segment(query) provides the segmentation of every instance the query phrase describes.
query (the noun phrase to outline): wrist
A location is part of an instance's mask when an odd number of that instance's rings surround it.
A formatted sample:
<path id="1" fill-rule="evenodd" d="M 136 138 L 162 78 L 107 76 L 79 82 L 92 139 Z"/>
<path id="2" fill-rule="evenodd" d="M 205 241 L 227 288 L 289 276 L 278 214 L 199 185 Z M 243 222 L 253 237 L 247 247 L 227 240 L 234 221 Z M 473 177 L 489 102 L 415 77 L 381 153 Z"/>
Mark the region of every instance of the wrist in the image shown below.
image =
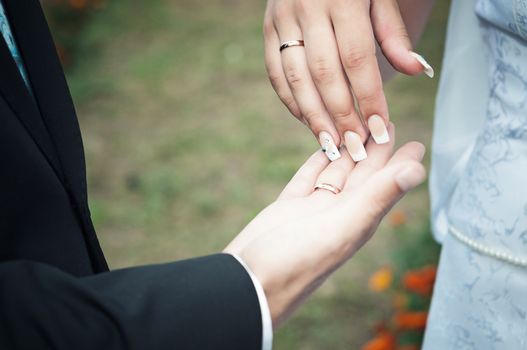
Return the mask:
<path id="1" fill-rule="evenodd" d="M 337 267 L 341 265 L 342 261 L 337 259 L 338 253 L 326 254 L 327 258 L 319 259 L 313 256 L 308 259 L 296 259 L 299 257 L 289 257 L 295 260 L 285 260 L 274 257 L 274 261 L 269 261 L 273 254 L 267 254 L 263 260 L 256 254 L 242 252 L 240 256 L 247 264 L 260 283 L 265 294 L 269 308 L 273 324 L 274 329 L 280 326 L 305 300 L 312 292 L 318 288 Z"/>

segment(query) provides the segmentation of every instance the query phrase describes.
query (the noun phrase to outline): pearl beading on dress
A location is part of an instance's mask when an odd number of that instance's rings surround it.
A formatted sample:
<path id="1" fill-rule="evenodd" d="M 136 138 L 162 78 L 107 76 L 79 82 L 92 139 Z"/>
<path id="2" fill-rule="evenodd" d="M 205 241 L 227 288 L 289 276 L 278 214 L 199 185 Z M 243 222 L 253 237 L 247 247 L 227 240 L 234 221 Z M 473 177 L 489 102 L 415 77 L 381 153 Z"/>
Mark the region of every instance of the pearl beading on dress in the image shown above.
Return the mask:
<path id="1" fill-rule="evenodd" d="M 454 237 L 474 250 L 480 253 L 494 258 L 511 264 L 523 267 L 527 267 L 527 258 L 520 257 L 511 255 L 499 250 L 491 248 L 480 243 L 470 238 L 454 227 L 449 225 L 449 231 Z"/>

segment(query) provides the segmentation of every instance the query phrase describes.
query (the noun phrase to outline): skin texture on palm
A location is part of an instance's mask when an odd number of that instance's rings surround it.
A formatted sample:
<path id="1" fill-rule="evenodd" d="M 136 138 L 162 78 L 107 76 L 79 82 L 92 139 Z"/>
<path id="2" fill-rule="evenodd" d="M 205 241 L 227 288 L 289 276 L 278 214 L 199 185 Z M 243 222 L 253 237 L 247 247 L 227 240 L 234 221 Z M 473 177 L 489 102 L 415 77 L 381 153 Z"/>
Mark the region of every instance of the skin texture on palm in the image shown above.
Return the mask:
<path id="1" fill-rule="evenodd" d="M 225 248 L 225 252 L 237 255 L 249 266 L 264 288 L 275 328 L 282 323 L 328 276 L 351 257 L 373 234 L 382 218 L 405 193 L 422 182 L 426 173 L 421 163 L 425 147 L 415 142 L 407 144 L 393 154 L 393 141 L 380 146 L 370 139 L 365 147 L 371 156 L 356 165 L 346 151 L 339 160 L 330 163 L 320 150 L 310 157 L 294 176 L 275 202 L 266 208 Z M 338 195 L 322 189 L 313 191 L 315 185 L 322 182 L 329 183 L 343 190 Z M 392 141 L 394 134 L 393 125 L 389 124 L 388 130 Z"/>

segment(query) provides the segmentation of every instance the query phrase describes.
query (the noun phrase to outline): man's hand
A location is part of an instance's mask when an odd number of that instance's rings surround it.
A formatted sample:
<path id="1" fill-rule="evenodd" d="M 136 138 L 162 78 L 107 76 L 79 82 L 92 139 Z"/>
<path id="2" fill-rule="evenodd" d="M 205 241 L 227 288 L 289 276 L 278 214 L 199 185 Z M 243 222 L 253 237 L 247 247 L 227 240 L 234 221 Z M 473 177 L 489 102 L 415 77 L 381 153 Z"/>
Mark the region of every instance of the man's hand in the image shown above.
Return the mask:
<path id="1" fill-rule="evenodd" d="M 356 165 L 346 151 L 339 160 L 330 163 L 320 151 L 311 156 L 289 183 L 275 202 L 261 212 L 229 245 L 224 251 L 241 257 L 260 281 L 266 294 L 274 325 L 278 325 L 313 291 L 336 269 L 352 256 L 372 235 L 381 219 L 404 194 L 422 182 L 426 173 L 420 162 L 424 154 L 424 147 L 418 143 L 407 143 L 392 156 L 393 141 L 380 146 L 370 139 L 366 147 L 370 157 Z M 313 190 L 316 185 L 323 183 L 330 184 L 343 190 L 338 195 L 323 189 Z M 393 139 L 393 125 L 388 126 L 391 141 Z"/>
<path id="2" fill-rule="evenodd" d="M 326 150 L 345 143 L 355 162 L 364 159 L 366 155 L 362 144 L 370 132 L 376 142 L 380 144 L 388 142 L 387 128 L 389 115 L 376 54 L 376 44 L 380 47 L 385 57 L 396 70 L 406 74 L 414 75 L 423 72 L 433 76 L 433 71 L 423 58 L 411 51 L 412 44 L 396 0 L 269 0 L 264 21 L 265 54 L 267 71 L 271 82 L 279 97 L 295 117 L 308 126 Z M 425 23 L 419 17 L 426 18 L 431 7 L 432 0 L 403 0 L 403 5 L 410 8 L 408 12 L 413 16 L 410 26 L 412 39 L 417 36 L 414 32 L 420 32 Z M 304 46 L 289 47 L 280 52 L 280 44 L 290 40 L 304 40 Z M 333 160 L 339 157 L 338 151 L 327 156 Z M 359 109 L 355 109 L 354 96 Z M 365 119 L 363 124 L 359 115 Z"/>

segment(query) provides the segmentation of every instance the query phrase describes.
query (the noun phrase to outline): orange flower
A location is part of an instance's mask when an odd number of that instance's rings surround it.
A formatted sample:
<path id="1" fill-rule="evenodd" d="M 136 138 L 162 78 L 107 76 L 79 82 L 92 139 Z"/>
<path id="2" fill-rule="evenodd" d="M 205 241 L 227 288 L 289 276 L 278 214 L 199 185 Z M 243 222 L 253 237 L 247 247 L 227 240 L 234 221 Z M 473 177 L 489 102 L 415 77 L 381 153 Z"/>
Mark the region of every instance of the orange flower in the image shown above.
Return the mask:
<path id="1" fill-rule="evenodd" d="M 397 227 L 402 225 L 406 223 L 407 221 L 407 217 L 406 213 L 403 210 L 397 209 L 394 210 L 393 209 L 389 217 L 389 222 L 393 227 Z"/>
<path id="2" fill-rule="evenodd" d="M 436 267 L 432 266 L 428 266 L 423 268 L 419 270 L 409 271 L 403 276 L 402 281 L 404 287 L 408 290 L 418 294 L 426 296 L 432 293 L 437 271 Z"/>
<path id="3" fill-rule="evenodd" d="M 427 319 L 428 313 L 424 311 L 420 311 L 416 312 L 401 312 L 397 313 L 394 317 L 393 322 L 396 328 L 402 330 L 419 330 L 425 328 Z"/>
<path id="4" fill-rule="evenodd" d="M 388 331 L 384 330 L 377 334 L 376 337 L 371 340 L 362 346 L 361 350 L 396 350 L 396 339 L 394 335 Z"/>
<path id="5" fill-rule="evenodd" d="M 375 272 L 369 279 L 368 286 L 370 290 L 376 292 L 380 292 L 385 290 L 390 287 L 393 280 L 393 273 L 391 267 L 385 266 Z"/>

